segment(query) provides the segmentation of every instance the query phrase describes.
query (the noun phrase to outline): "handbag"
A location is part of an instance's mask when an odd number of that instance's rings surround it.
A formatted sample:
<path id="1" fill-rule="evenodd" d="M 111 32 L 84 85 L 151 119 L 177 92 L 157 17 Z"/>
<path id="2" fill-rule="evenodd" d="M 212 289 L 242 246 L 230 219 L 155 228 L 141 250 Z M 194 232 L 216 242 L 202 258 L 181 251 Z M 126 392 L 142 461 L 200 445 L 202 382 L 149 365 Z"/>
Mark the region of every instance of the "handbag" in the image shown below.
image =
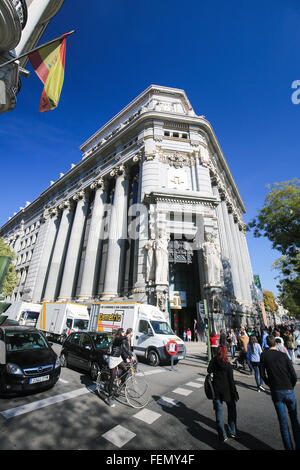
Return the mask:
<path id="1" fill-rule="evenodd" d="M 206 396 L 209 400 L 215 400 L 215 394 L 212 381 L 212 378 L 210 374 L 207 374 L 205 378 L 204 385 L 204 389 Z"/>

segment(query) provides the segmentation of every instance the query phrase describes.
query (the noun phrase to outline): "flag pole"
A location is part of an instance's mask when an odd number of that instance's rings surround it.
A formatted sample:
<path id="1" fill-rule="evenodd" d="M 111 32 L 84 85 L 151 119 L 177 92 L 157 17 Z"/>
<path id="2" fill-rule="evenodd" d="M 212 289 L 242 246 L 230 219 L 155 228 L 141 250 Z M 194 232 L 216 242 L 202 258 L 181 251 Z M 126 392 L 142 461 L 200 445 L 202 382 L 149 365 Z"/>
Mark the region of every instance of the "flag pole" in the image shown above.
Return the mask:
<path id="1" fill-rule="evenodd" d="M 31 50 L 24 53 L 19 56 L 4 63 L 0 64 L 0 68 L 1 68 L 10 64 L 32 53 L 55 42 L 60 40 L 67 36 L 68 36 L 76 32 L 76 30 L 73 30 L 69 32 L 64 34 L 61 36 L 47 42 Z"/>

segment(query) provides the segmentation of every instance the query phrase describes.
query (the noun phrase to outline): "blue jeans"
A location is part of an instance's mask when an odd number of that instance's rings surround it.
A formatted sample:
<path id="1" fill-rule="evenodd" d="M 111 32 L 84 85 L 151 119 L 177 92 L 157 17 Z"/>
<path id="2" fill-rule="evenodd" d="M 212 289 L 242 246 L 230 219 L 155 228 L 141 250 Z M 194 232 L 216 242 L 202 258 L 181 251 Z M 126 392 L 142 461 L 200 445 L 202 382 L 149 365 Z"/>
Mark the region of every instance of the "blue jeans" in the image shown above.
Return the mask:
<path id="1" fill-rule="evenodd" d="M 286 407 L 287 407 L 292 427 L 293 435 L 295 443 L 296 450 L 300 450 L 300 427 L 297 414 L 297 407 L 295 395 L 293 390 L 272 390 L 272 398 L 277 414 L 279 422 L 282 439 L 286 450 L 293 450 L 294 448 L 291 438 L 287 417 L 286 411 Z"/>
<path id="2" fill-rule="evenodd" d="M 260 370 L 260 363 L 257 363 L 251 362 L 251 364 L 254 370 L 256 383 L 258 388 L 263 384 L 263 381 L 261 377 Z"/>
<path id="3" fill-rule="evenodd" d="M 216 424 L 219 437 L 222 440 L 228 437 L 225 429 L 223 417 L 223 403 L 219 400 L 214 400 L 214 406 L 216 418 Z M 229 402 L 226 402 L 228 414 L 228 429 L 231 434 L 236 435 L 236 422 L 237 418 L 236 407 L 236 403 L 233 401 Z"/>
<path id="4" fill-rule="evenodd" d="M 236 349 L 236 345 L 231 345 L 231 355 L 233 359 L 235 356 Z"/>

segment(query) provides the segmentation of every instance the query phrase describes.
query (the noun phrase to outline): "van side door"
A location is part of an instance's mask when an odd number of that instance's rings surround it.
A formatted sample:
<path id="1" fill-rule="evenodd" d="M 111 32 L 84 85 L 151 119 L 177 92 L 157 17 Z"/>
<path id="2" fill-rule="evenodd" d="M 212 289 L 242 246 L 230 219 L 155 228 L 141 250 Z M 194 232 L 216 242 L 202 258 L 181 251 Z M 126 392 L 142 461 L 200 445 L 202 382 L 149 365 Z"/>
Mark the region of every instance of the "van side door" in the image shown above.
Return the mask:
<path id="1" fill-rule="evenodd" d="M 149 332 L 153 333 L 152 332 L 151 326 L 147 320 L 139 319 L 137 328 L 134 335 L 134 340 L 133 347 L 136 354 L 141 356 L 145 356 L 147 348 L 149 347 L 151 343 L 151 339 L 153 336 L 153 334 L 149 334 Z"/>

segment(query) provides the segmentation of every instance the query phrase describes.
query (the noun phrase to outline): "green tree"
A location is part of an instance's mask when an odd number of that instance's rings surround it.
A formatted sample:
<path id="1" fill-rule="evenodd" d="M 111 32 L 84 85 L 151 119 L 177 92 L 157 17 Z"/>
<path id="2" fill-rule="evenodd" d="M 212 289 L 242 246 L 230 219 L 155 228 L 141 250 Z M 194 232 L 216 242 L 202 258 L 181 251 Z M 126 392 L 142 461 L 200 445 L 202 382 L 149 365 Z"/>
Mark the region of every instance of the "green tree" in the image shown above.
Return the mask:
<path id="1" fill-rule="evenodd" d="M 2 291 L 3 296 L 10 296 L 18 282 L 18 276 L 12 263 L 11 263 L 8 270 L 5 280 L 3 284 Z M 9 256 L 13 259 L 15 258 L 15 254 L 13 250 L 7 245 L 1 237 L 0 238 L 0 255 Z"/>
<path id="2" fill-rule="evenodd" d="M 269 312 L 274 313 L 278 308 L 277 303 L 276 305 L 274 294 L 270 291 L 262 290 L 264 298 L 264 303 L 266 310 L 271 311 Z"/>
<path id="3" fill-rule="evenodd" d="M 258 215 L 248 224 L 248 229 L 253 229 L 255 237 L 263 236 L 267 238 L 271 241 L 273 249 L 277 250 L 283 255 L 272 265 L 278 270 L 280 279 L 278 287 L 280 292 L 280 299 L 284 307 L 288 309 L 293 316 L 300 316 L 300 300 L 299 295 L 300 273 L 300 180 L 296 178 L 292 180 L 274 184 L 272 188 L 269 186 L 270 191 L 267 195 L 262 209 L 258 211 Z"/>

